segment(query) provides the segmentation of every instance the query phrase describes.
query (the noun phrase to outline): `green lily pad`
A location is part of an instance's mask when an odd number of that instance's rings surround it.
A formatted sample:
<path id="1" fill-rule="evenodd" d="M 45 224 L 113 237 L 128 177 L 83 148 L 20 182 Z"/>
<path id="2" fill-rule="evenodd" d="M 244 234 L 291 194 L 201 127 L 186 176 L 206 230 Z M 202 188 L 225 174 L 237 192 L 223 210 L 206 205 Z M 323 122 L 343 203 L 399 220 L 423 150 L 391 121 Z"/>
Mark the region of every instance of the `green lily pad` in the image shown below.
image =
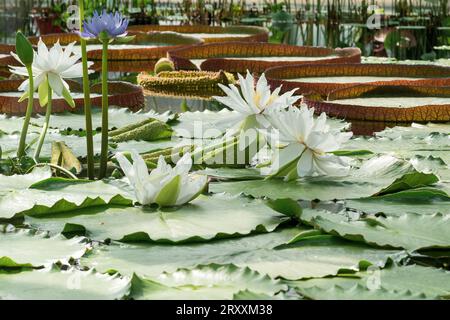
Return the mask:
<path id="1" fill-rule="evenodd" d="M 244 194 L 256 197 L 267 197 L 273 199 L 286 198 L 290 198 L 298 200 L 312 200 L 319 199 L 324 201 L 338 199 L 355 199 L 369 197 L 381 193 L 397 192 L 407 189 L 414 188 L 435 183 L 439 180 L 434 174 L 417 172 L 410 163 L 388 156 L 382 156 L 368 160 L 361 168 L 353 170 L 348 177 L 333 177 L 323 176 L 300 179 L 296 181 L 288 182 L 279 179 L 224 182 L 214 183 L 210 184 L 210 191 L 214 193 Z"/>
<path id="2" fill-rule="evenodd" d="M 83 180 L 76 180 L 57 178 L 50 178 L 36 183 L 27 189 L 13 190 L 5 193 L 0 196 L 0 219 L 9 219 L 20 216 L 27 215 L 37 216 L 44 214 L 65 212 L 80 208 L 99 206 L 108 204 L 113 205 L 131 205 L 134 199 L 134 194 L 125 186 L 120 185 L 120 181 L 113 181 L 109 182 L 99 181 L 92 182 Z"/>
<path id="3" fill-rule="evenodd" d="M 124 127 L 131 124 L 143 121 L 149 118 L 157 119 L 163 122 L 166 122 L 174 118 L 170 112 L 166 112 L 161 115 L 153 110 L 147 112 L 143 111 L 133 112 L 126 108 L 120 108 L 110 107 L 108 110 L 108 121 L 109 129 Z M 55 114 L 51 116 L 50 127 L 62 131 L 67 131 L 71 132 L 80 131 L 85 131 L 85 116 L 81 113 L 68 113 Z M 101 109 L 95 107 L 92 111 L 92 116 L 93 130 L 101 128 L 102 124 L 101 115 Z M 32 119 L 32 123 L 38 126 L 42 126 L 45 119 L 42 115 Z"/>
<path id="4" fill-rule="evenodd" d="M 58 235 L 51 237 L 45 232 L 35 232 L 30 230 L 16 229 L 10 230 L 6 229 L 2 232 L 0 229 L 0 268 L 31 267 L 39 267 L 58 262 L 67 263 L 72 259 L 79 259 L 87 251 L 85 238 L 79 237 L 68 240 L 62 236 Z"/>
<path id="5" fill-rule="evenodd" d="M 11 274 L 5 273 L 0 273 L 0 299 L 23 300 L 109 300 L 120 299 L 127 295 L 130 289 L 130 280 L 126 278 L 122 278 L 98 273 L 93 270 L 87 271 L 81 271 L 74 269 L 70 269 L 66 271 L 60 270 L 56 267 L 41 270 L 29 271 Z"/>
<path id="6" fill-rule="evenodd" d="M 423 215 L 412 213 L 386 217 L 371 217 L 356 219 L 354 220 L 343 214 L 336 214 L 325 211 L 304 210 L 301 217 L 309 223 L 330 234 L 335 234 L 354 241 L 361 241 L 381 247 L 401 248 L 413 251 L 415 250 L 429 248 L 450 248 L 450 215 L 446 215 L 439 213 L 431 215 Z"/>
<path id="7" fill-rule="evenodd" d="M 364 212 L 364 213 L 373 214 L 382 213 L 388 216 L 399 216 L 410 213 L 421 214 L 436 214 L 434 213 L 450 214 L 450 198 L 448 194 L 441 190 L 433 188 L 419 188 L 415 189 L 407 190 L 391 194 L 387 194 L 382 196 L 351 200 L 345 201 L 345 206 L 348 208 Z"/>
<path id="8" fill-rule="evenodd" d="M 413 297 L 424 299 L 433 299 L 450 294 L 450 283 L 448 280 L 450 272 L 440 269 L 416 265 L 404 266 L 399 266 L 393 265 L 387 268 L 362 272 L 350 275 L 343 275 L 336 277 L 295 281 L 288 283 L 288 285 L 294 287 L 299 293 L 308 295 L 314 298 L 332 299 L 342 297 L 344 292 L 346 297 L 352 299 L 351 289 L 358 285 L 361 296 L 357 296 L 353 295 L 353 298 L 377 297 L 381 300 L 385 293 L 389 299 L 400 299 L 408 292 Z M 333 292 L 336 286 L 342 287 L 341 293 Z M 315 287 L 313 291 L 307 289 Z"/>
<path id="9" fill-rule="evenodd" d="M 112 239 L 127 242 L 147 241 L 170 242 L 203 241 L 215 238 L 231 237 L 248 234 L 254 232 L 270 232 L 290 218 L 272 209 L 260 200 L 253 200 L 242 197 L 220 195 L 206 196 L 202 195 L 189 204 L 175 208 L 159 209 L 147 207 L 96 208 L 90 208 L 72 212 L 53 214 L 36 218 L 26 217 L 26 222 L 35 227 L 57 233 L 69 230 L 73 233 L 77 230 L 82 232 L 86 230 L 89 237 L 96 240 Z"/>
<path id="10" fill-rule="evenodd" d="M 146 279 L 134 275 L 132 279 L 132 288 L 130 296 L 134 299 L 143 300 L 229 300 L 234 298 L 234 295 L 242 291 L 247 290 L 257 294 L 264 294 L 269 296 L 273 296 L 278 292 L 287 290 L 287 286 L 282 284 L 280 280 L 274 280 L 267 276 L 251 270 L 247 268 L 241 268 L 231 265 L 209 265 L 207 266 L 200 266 L 192 270 L 186 269 L 180 269 L 173 273 L 164 273 L 154 279 Z"/>
<path id="11" fill-rule="evenodd" d="M 101 272 L 115 270 L 125 275 L 131 275 L 135 273 L 140 276 L 154 277 L 164 272 L 173 272 L 180 268 L 192 268 L 198 265 L 217 264 L 233 264 L 239 267 L 246 267 L 263 274 L 268 274 L 271 278 L 282 277 L 288 279 L 296 279 L 336 275 L 341 269 L 361 270 L 371 264 L 383 266 L 389 258 L 397 260 L 404 256 L 404 251 L 378 249 L 372 248 L 360 243 L 352 242 L 332 236 L 325 236 L 310 238 L 305 238 L 289 246 L 283 245 L 304 229 L 298 228 L 289 228 L 265 234 L 247 236 L 242 238 L 217 240 L 206 243 L 170 245 L 151 244 L 131 245 L 124 245 L 116 244 L 98 247 L 91 253 L 81 259 L 82 265 L 93 266 Z"/>

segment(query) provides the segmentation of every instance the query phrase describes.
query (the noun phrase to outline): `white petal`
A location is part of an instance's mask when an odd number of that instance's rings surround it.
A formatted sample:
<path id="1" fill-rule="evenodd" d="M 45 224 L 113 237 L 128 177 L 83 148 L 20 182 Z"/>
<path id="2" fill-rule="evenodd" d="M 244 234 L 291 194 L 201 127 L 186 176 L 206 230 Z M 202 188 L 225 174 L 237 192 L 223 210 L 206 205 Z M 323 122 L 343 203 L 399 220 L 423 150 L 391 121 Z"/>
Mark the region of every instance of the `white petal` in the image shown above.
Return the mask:
<path id="1" fill-rule="evenodd" d="M 82 63 L 78 63 L 61 72 L 60 73 L 60 77 L 68 79 L 79 78 L 83 77 L 83 68 Z"/>
<path id="2" fill-rule="evenodd" d="M 296 143 L 292 143 L 282 149 L 275 149 L 274 152 L 275 154 L 272 162 L 271 169 L 273 173 L 277 172 L 287 165 L 291 163 L 296 159 L 301 156 L 305 149 L 305 147 L 301 144 Z"/>
<path id="3" fill-rule="evenodd" d="M 183 180 L 181 184 L 181 188 L 177 199 L 175 205 L 181 205 L 189 202 L 197 196 L 205 189 L 208 179 L 207 175 L 191 175 Z"/>
<path id="4" fill-rule="evenodd" d="M 313 155 L 311 151 L 307 149 L 304 152 L 297 164 L 297 172 L 300 178 L 301 177 L 311 176 L 314 174 L 315 170 L 314 166 Z"/>
<path id="5" fill-rule="evenodd" d="M 115 156 L 122 170 L 128 179 L 131 184 L 134 184 L 135 179 L 136 175 L 133 166 L 129 160 L 120 152 L 118 152 Z"/>
<path id="6" fill-rule="evenodd" d="M 188 152 L 189 153 L 184 154 L 182 158 L 178 161 L 174 169 L 175 173 L 179 175 L 187 175 L 192 167 L 192 158 L 190 153 Z"/>
<path id="7" fill-rule="evenodd" d="M 55 93 L 56 94 L 59 96 L 63 96 L 64 85 L 63 81 L 59 75 L 52 73 L 48 73 L 48 80 L 51 87 Z"/>
<path id="8" fill-rule="evenodd" d="M 350 168 L 349 164 L 344 157 L 340 157 L 333 155 L 327 154 L 327 155 L 316 157 L 314 161 L 318 172 L 323 175 L 336 176 L 344 176 L 348 175 Z"/>
<path id="9" fill-rule="evenodd" d="M 135 173 L 139 179 L 146 179 L 149 175 L 147 166 L 144 160 L 135 149 L 131 151 L 131 156 L 133 161 L 133 165 Z"/>

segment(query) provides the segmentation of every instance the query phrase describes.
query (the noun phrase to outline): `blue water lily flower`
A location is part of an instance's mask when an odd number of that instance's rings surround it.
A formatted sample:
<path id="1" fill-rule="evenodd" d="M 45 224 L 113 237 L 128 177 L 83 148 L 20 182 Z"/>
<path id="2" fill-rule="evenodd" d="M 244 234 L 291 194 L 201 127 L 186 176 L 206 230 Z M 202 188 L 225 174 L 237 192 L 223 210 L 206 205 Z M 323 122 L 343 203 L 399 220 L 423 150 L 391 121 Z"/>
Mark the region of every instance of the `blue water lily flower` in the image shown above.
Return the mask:
<path id="1" fill-rule="evenodd" d="M 129 22 L 128 19 L 124 18 L 120 13 L 108 13 L 104 9 L 101 15 L 96 11 L 94 12 L 93 17 L 84 21 L 83 26 L 83 31 L 80 35 L 84 38 L 99 38 L 102 34 L 107 36 L 110 39 L 125 37 L 127 34 L 127 30 Z"/>

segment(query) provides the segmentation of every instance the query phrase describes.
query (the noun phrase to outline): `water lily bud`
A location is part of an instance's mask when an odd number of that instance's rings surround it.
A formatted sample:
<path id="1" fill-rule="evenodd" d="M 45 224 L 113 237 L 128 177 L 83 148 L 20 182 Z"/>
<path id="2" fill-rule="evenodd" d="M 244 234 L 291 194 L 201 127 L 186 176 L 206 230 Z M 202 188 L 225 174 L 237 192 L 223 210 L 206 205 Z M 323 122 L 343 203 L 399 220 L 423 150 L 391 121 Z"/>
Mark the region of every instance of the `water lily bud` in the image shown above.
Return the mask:
<path id="1" fill-rule="evenodd" d="M 111 140 L 116 143 L 124 142 L 134 140 L 153 141 L 172 137 L 172 130 L 170 126 L 163 122 L 155 119 L 153 121 L 143 124 L 131 130 L 111 136 Z"/>
<path id="2" fill-rule="evenodd" d="M 20 31 L 16 33 L 16 51 L 22 63 L 26 66 L 31 66 L 33 62 L 34 56 L 34 51 L 32 46 L 28 39 L 24 36 L 22 32 L 21 33 Z"/>
<path id="3" fill-rule="evenodd" d="M 167 71 L 174 71 L 175 69 L 175 67 L 173 63 L 170 59 L 166 58 L 161 58 L 155 65 L 154 70 L 155 74 L 159 74 L 160 72 Z"/>

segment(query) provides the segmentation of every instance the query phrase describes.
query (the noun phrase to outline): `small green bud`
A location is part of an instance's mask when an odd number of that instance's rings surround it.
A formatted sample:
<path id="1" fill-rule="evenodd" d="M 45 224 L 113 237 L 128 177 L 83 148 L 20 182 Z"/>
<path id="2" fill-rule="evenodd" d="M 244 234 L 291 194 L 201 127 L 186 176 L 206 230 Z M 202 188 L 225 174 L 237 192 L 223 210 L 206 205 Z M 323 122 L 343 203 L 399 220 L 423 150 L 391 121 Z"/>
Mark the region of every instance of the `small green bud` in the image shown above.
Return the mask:
<path id="1" fill-rule="evenodd" d="M 166 58 L 162 58 L 155 64 L 154 71 L 156 75 L 164 71 L 174 71 L 175 69 L 175 67 L 173 63 L 170 59 Z"/>
<path id="2" fill-rule="evenodd" d="M 34 56 L 34 51 L 32 46 L 28 39 L 24 36 L 22 32 L 21 33 L 20 31 L 16 33 L 16 52 L 22 62 L 25 66 L 31 66 L 33 62 Z"/>

